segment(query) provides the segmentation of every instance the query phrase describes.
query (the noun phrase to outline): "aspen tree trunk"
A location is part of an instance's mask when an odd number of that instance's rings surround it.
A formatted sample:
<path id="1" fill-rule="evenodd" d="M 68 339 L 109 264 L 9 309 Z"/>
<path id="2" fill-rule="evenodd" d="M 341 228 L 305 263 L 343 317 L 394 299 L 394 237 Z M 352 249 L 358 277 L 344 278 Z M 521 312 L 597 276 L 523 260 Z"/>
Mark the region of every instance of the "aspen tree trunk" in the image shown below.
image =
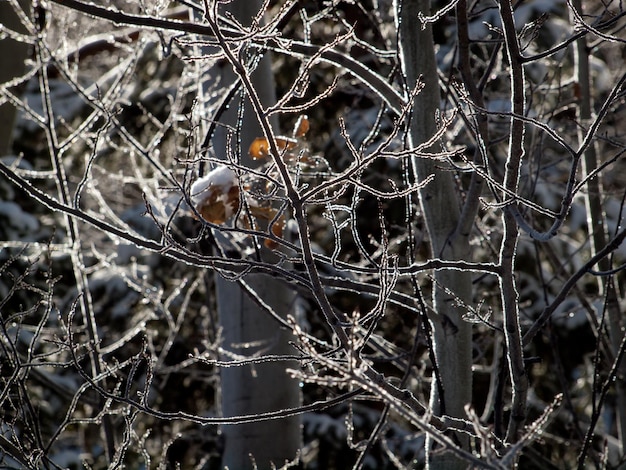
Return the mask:
<path id="1" fill-rule="evenodd" d="M 575 42 L 575 72 L 580 91 L 580 96 L 578 102 L 578 138 L 579 144 L 583 143 L 585 136 L 585 132 L 592 120 L 592 107 L 591 82 L 589 60 L 589 51 L 586 36 L 582 36 Z M 592 257 L 608 243 L 602 198 L 604 194 L 600 174 L 586 182 L 588 190 L 585 194 L 585 201 L 591 246 Z M 615 355 L 618 353 L 625 329 L 625 322 L 621 313 L 613 276 L 605 276 L 598 279 L 600 293 L 606 300 L 606 307 L 608 315 L 610 341 Z M 621 362 L 615 383 L 616 399 L 616 412 L 618 423 L 618 436 L 621 447 L 621 458 L 626 451 L 626 361 Z M 584 178 L 597 169 L 599 163 L 595 145 L 591 144 L 585 151 L 582 161 L 583 173 Z M 611 267 L 609 257 L 604 257 L 598 264 L 599 271 L 609 271 Z M 572 6 L 579 15 L 583 15 L 582 0 L 572 0 Z"/>
<path id="2" fill-rule="evenodd" d="M 439 270 L 434 273 L 433 302 L 435 313 L 432 318 L 435 353 L 442 382 L 443 398 L 434 377 L 431 391 L 430 406 L 433 413 L 465 418 L 464 406 L 471 402 L 472 377 L 471 373 L 472 355 L 471 324 L 461 319 L 472 299 L 471 273 L 449 270 Z M 430 14 L 430 4 L 429 0 L 396 0 L 396 12 L 399 31 L 399 43 L 402 65 L 409 89 L 413 89 L 421 77 L 426 87 L 415 99 L 410 130 L 411 145 L 416 146 L 432 138 L 437 131 L 435 116 L 439 108 L 440 97 L 432 31 L 429 24 L 423 30 L 417 13 Z M 415 156 L 413 161 L 415 178 L 421 182 L 431 175 L 435 175 L 434 180 L 420 191 L 420 201 L 431 244 L 432 257 L 451 260 L 470 260 L 468 233 L 457 233 L 460 212 L 460 208 L 452 173 L 445 161 L 422 158 Z M 433 453 L 432 443 L 427 441 L 427 466 L 432 469 L 465 469 L 468 464 L 447 453 Z M 465 436 L 457 435 L 464 449 L 469 449 L 469 442 Z M 441 147 L 435 144 L 428 152 L 441 152 Z"/>
<path id="3" fill-rule="evenodd" d="M 294 354 L 294 349 L 288 344 L 293 338 L 290 332 L 282 329 L 270 315 L 262 310 L 243 289 L 241 285 L 217 275 L 216 282 L 218 313 L 223 338 L 222 347 L 229 352 L 244 356 Z M 298 380 L 289 377 L 285 369 L 299 367 L 296 361 L 276 361 L 261 364 L 221 368 L 221 405 L 223 415 L 228 417 L 248 415 L 298 406 L 302 402 Z M 257 468 L 268 469 L 274 464 L 279 468 L 287 461 L 295 458 L 301 446 L 301 422 L 298 416 L 283 419 L 224 426 L 222 430 L 225 444 L 222 466 L 234 470 Z M 275 312 L 284 318 L 293 307 L 295 295 L 287 286 L 265 275 L 248 274 L 242 280 Z M 266 55 L 252 75 L 252 81 L 263 105 L 268 106 L 275 102 L 275 89 L 269 55 Z M 250 167 L 254 165 L 247 152 L 252 141 L 263 134 L 248 100 L 246 100 L 240 138 L 241 164 Z M 228 9 L 239 22 L 247 26 L 262 6 L 259 0 L 237 0 L 228 5 Z M 237 149 L 238 141 L 224 126 L 220 126 L 213 141 L 214 150 L 219 157 L 225 158 L 228 139 L 232 148 Z M 219 123 L 237 127 L 237 97 Z M 221 77 L 226 87 L 237 79 L 230 65 L 226 65 Z M 261 246 L 262 257 L 267 261 L 275 260 L 275 255 Z M 230 361 L 232 356 L 224 355 L 221 360 Z"/>
<path id="4" fill-rule="evenodd" d="M 291 364 L 281 361 L 250 366 L 223 368 L 221 372 L 221 403 L 224 416 L 246 415 L 297 406 L 301 403 L 298 382 L 287 375 L 285 369 L 297 367 L 297 364 Z M 259 350 L 264 354 L 294 354 L 288 343 L 291 338 L 290 332 L 282 329 L 246 295 L 238 284 L 217 278 L 217 298 L 220 324 L 223 329 L 223 347 L 233 352 L 250 356 Z M 254 458 L 259 469 L 269 469 L 271 461 L 279 468 L 287 461 L 295 458 L 301 443 L 300 418 L 296 416 L 278 420 L 264 421 L 223 427 L 225 446 L 222 464 L 232 470 L 253 468 L 250 456 Z M 292 306 L 294 296 L 277 282 L 260 275 L 248 275 L 244 280 L 277 312 L 284 315 Z"/>
<path id="5" fill-rule="evenodd" d="M 22 75 L 25 70 L 25 61 L 27 57 L 29 47 L 26 43 L 19 42 L 11 38 L 6 37 L 0 40 L 0 56 L 2 63 L 0 70 L 0 85 Z M 4 156 L 11 151 L 12 143 L 12 138 L 16 115 L 16 108 L 10 103 L 6 103 L 0 106 L 0 156 Z M 26 34 L 27 32 L 21 23 L 11 4 L 6 1 L 0 1 L 0 22 L 11 30 Z M 20 0 L 19 4 L 28 15 L 30 8 L 30 0 Z"/>

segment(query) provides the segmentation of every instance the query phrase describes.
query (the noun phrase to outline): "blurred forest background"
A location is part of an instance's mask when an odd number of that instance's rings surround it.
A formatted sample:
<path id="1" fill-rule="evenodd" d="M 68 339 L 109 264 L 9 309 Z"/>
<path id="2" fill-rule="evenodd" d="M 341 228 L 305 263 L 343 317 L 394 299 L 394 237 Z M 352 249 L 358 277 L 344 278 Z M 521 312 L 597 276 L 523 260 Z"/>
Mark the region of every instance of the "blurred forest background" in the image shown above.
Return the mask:
<path id="1" fill-rule="evenodd" d="M 0 86 L 0 114 L 9 116 L 0 163 L 0 468 L 224 468 L 225 431 L 247 421 L 262 428 L 273 421 L 271 440 L 281 440 L 280 427 L 293 414 L 298 452 L 274 464 L 306 469 L 381 469 L 437 467 L 438 453 L 455 455 L 462 468 L 617 468 L 626 462 L 626 403 L 625 382 L 626 248 L 624 227 L 626 190 L 626 8 L 620 0 L 432 1 L 432 18 L 414 17 L 414 28 L 432 27 L 435 78 L 440 92 L 409 83 L 401 43 L 398 4 L 387 0 L 275 1 L 254 5 L 259 17 L 239 17 L 233 2 L 103 0 L 99 2 L 2 0 L 2 55 L 23 58 L 24 69 L 7 65 Z M 434 237 L 419 200 L 439 179 L 448 176 L 459 211 L 468 209 L 467 257 L 448 257 L 431 251 Z M 266 385 L 270 391 L 295 386 L 294 404 L 259 410 L 275 416 L 228 416 L 221 376 L 233 368 Z M 224 341 L 229 297 L 240 291 L 285 339 L 278 354 L 260 340 Z M 460 325 L 435 307 L 435 294 L 445 294 L 470 336 L 467 371 L 473 380 L 438 388 L 439 337 L 454 338 Z M 468 388 L 472 400 L 456 421 L 445 421 L 445 408 L 428 406 L 455 388 Z M 274 102 L 260 98 L 265 114 L 250 104 L 250 84 L 266 63 Z M 470 276 L 470 299 L 464 299 L 435 276 L 454 270 Z M 428 145 L 410 140 L 410 122 L 432 120 L 435 136 Z M 513 188 L 507 184 L 516 127 L 522 129 L 519 177 Z M 520 61 L 513 60 L 509 31 L 501 21 L 512 10 Z M 424 182 L 412 168 L 420 158 L 433 163 L 437 176 Z M 254 374 L 267 363 L 278 367 L 287 383 Z M 523 76 L 522 114 L 512 100 L 516 71 Z M 413 102 L 430 94 L 438 101 L 438 112 L 429 114 Z M 275 288 L 288 302 L 284 312 L 267 300 Z M 521 399 L 526 414 L 512 432 L 515 402 Z M 514 262 L 506 272 L 505 240 L 513 240 Z M 214 193 L 194 193 L 193 183 L 202 177 Z M 515 303 L 514 328 L 505 315 L 507 301 Z M 502 279 L 510 279 L 518 297 L 507 295 Z M 255 284 L 258 275 L 276 284 Z M 517 360 L 525 378 L 514 375 Z"/>

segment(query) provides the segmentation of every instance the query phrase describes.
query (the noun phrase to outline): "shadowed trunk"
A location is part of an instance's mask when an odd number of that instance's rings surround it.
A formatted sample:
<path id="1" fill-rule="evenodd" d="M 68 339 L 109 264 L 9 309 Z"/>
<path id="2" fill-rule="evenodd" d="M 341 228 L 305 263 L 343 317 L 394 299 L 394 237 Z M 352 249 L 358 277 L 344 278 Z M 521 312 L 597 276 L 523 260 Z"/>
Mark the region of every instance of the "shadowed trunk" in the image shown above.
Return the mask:
<path id="1" fill-rule="evenodd" d="M 7 37 L 0 40 L 0 55 L 2 62 L 0 69 L 0 84 L 3 84 L 22 75 L 25 70 L 25 61 L 27 57 L 29 45 Z M 4 156 L 10 152 L 12 147 L 12 138 L 16 115 L 16 108 L 10 103 L 0 104 L 0 156 Z M 27 33 L 11 4 L 3 0 L 0 4 L 0 21 L 6 28 L 23 34 Z M 19 3 L 23 10 L 28 13 L 30 9 L 30 0 L 20 0 Z"/>
<path id="2" fill-rule="evenodd" d="M 247 294 L 239 283 L 230 281 L 218 275 L 216 281 L 218 312 L 223 341 L 221 346 L 231 353 L 242 356 L 294 354 L 295 350 L 288 344 L 294 337 L 284 329 Z M 298 380 L 291 378 L 286 372 L 286 368 L 298 368 L 297 361 L 278 360 L 260 364 L 221 368 L 222 391 L 221 402 L 223 415 L 229 417 L 255 414 L 298 406 L 302 402 Z M 227 426 L 222 429 L 225 445 L 222 465 L 234 470 L 253 468 L 253 461 L 259 469 L 269 469 L 273 463 L 278 467 L 295 458 L 301 446 L 301 424 L 298 415 L 287 418 Z M 213 147 L 219 158 L 226 158 L 226 148 L 240 149 L 240 163 L 248 167 L 255 166 L 247 151 L 252 141 L 263 134 L 249 101 L 245 99 L 239 144 L 236 136 L 222 125 L 217 129 Z M 241 280 L 281 318 L 293 311 L 294 293 L 289 287 L 265 275 L 251 273 Z M 261 102 L 265 107 L 275 102 L 275 87 L 268 53 L 250 77 Z M 237 20 L 246 26 L 261 8 L 261 1 L 245 1 L 232 2 L 228 8 Z M 219 123 L 236 128 L 239 101 L 237 96 Z M 237 78 L 230 65 L 225 65 L 221 75 L 224 86 L 230 86 Z M 261 245 L 261 256 L 268 261 L 277 261 L 276 256 Z M 226 354 L 221 359 L 227 361 L 234 358 Z"/>
<path id="3" fill-rule="evenodd" d="M 576 41 L 574 58 L 576 79 L 580 89 L 580 98 L 578 102 L 578 116 L 579 122 L 578 133 L 579 145 L 583 143 L 586 130 L 592 122 L 592 100 L 590 68 L 589 59 L 590 53 L 586 37 L 583 36 Z M 603 204 L 604 191 L 602 187 L 601 174 L 587 180 L 588 190 L 584 193 L 588 227 L 590 228 L 591 256 L 595 256 L 597 252 L 606 246 L 608 242 Z M 610 339 L 614 355 L 618 355 L 624 332 L 624 322 L 620 307 L 615 284 L 614 276 L 603 276 L 598 278 L 600 293 L 606 300 L 605 307 L 608 313 L 609 331 Z M 622 361 L 619 367 L 619 372 L 615 383 L 616 393 L 616 408 L 618 437 L 621 448 L 622 459 L 626 448 L 626 361 Z M 582 161 L 583 178 L 587 178 L 598 168 L 599 162 L 595 144 L 591 143 L 585 151 Z M 605 257 L 600 260 L 598 267 L 600 271 L 611 271 L 611 258 Z M 579 14 L 583 14 L 582 0 L 573 0 L 572 5 Z"/>
<path id="4" fill-rule="evenodd" d="M 434 314 L 431 318 L 433 327 L 435 354 L 442 384 L 439 388 L 434 377 L 429 406 L 435 414 L 465 418 L 464 406 L 471 402 L 472 377 L 471 373 L 472 357 L 471 324 L 461 319 L 472 299 L 471 273 L 457 270 L 437 270 L 434 275 L 433 298 Z M 437 130 L 436 121 L 440 97 L 432 31 L 429 24 L 422 30 L 418 14 L 429 15 L 431 3 L 427 0 L 397 0 L 396 5 L 397 20 L 399 24 L 401 58 L 408 89 L 412 91 L 421 79 L 425 85 L 424 89 L 415 99 L 410 130 L 411 145 L 417 146 L 431 139 Z M 436 160 L 416 156 L 413 160 L 415 179 L 423 181 L 432 174 L 436 178 L 420 191 L 420 201 L 431 244 L 432 255 L 437 258 L 452 260 L 471 260 L 467 233 L 456 233 L 460 215 L 459 202 L 450 166 L 443 160 Z M 451 454 L 437 454 L 428 443 L 428 468 L 447 469 L 466 468 L 467 463 L 458 459 Z M 457 435 L 464 449 L 469 449 L 469 443 L 465 436 Z M 436 153 L 442 150 L 438 143 L 423 151 Z"/>

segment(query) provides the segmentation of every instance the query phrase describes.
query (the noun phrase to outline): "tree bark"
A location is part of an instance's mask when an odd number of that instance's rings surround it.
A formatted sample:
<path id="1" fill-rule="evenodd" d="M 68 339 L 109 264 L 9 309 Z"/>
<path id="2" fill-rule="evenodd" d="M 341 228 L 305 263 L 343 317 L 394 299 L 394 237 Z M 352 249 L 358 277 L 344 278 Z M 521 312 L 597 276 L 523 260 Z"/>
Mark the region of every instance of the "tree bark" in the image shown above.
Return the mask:
<path id="1" fill-rule="evenodd" d="M 513 114 L 510 119 L 510 126 L 508 142 L 508 151 L 503 182 L 503 186 L 508 192 L 501 195 L 503 201 L 509 201 L 509 207 L 505 207 L 502 213 L 503 237 L 500 249 L 499 262 L 501 267 L 500 286 L 503 322 L 512 392 L 511 414 L 508 425 L 505 441 L 514 444 L 519 438 L 526 420 L 526 406 L 528 390 L 528 380 L 525 367 L 519 315 L 519 298 L 517 290 L 515 274 L 515 258 L 517 245 L 519 238 L 519 228 L 513 212 L 516 202 L 511 200 L 510 194 L 518 194 L 518 190 L 522 161 L 524 154 L 524 140 L 525 130 L 524 123 L 515 116 L 525 116 L 525 77 L 514 20 L 512 3 L 507 0 L 499 0 L 498 5 L 503 28 L 507 54 L 509 61 L 509 71 L 511 91 L 511 110 Z"/>
<path id="2" fill-rule="evenodd" d="M 592 120 L 592 106 L 591 81 L 589 61 L 589 51 L 585 35 L 576 40 L 574 57 L 576 80 L 579 86 L 580 94 L 578 102 L 578 141 L 581 146 L 585 138 L 585 132 Z M 592 257 L 608 243 L 602 198 L 603 192 L 601 176 L 597 175 L 587 181 L 587 190 L 584 197 L 587 215 L 587 223 L 590 236 Z M 598 277 L 600 295 L 604 297 L 608 316 L 609 334 L 613 352 L 617 358 L 624 333 L 624 321 L 621 313 L 613 276 Z M 617 426 L 622 459 L 626 450 L 626 362 L 622 361 L 615 381 Z M 591 173 L 598 168 L 598 157 L 595 144 L 591 144 L 584 152 L 584 156 L 582 160 L 583 178 L 587 179 Z M 611 271 L 610 257 L 603 257 L 598 264 L 599 271 Z M 575 10 L 571 16 L 581 15 L 583 11 L 581 0 L 573 0 L 572 5 Z"/>
<path id="3" fill-rule="evenodd" d="M 296 361 L 278 361 L 250 366 L 223 368 L 221 372 L 222 396 L 221 403 L 224 416 L 239 416 L 296 407 L 301 403 L 298 382 L 287 375 L 286 368 L 298 368 Z M 291 333 L 281 328 L 245 294 L 238 284 L 219 278 L 217 282 L 217 294 L 218 308 L 224 341 L 223 348 L 248 357 L 259 351 L 261 355 L 294 354 L 288 341 L 293 340 Z M 279 468 L 288 460 L 294 459 L 301 445 L 300 420 L 298 416 L 283 419 L 226 426 L 222 430 L 225 441 L 222 465 L 234 470 L 252 468 L 252 456 L 259 469 L 269 469 L 271 461 Z M 284 287 L 262 275 L 248 275 L 244 280 L 277 312 L 283 315 L 293 307 L 293 297 Z M 222 357 L 226 361 L 232 358 Z"/>
<path id="4" fill-rule="evenodd" d="M 455 270 L 437 270 L 434 275 L 433 302 L 435 314 L 432 318 L 435 354 L 442 384 L 440 388 L 434 378 L 430 398 L 430 407 L 435 414 L 466 418 L 464 407 L 471 402 L 472 376 L 471 372 L 472 358 L 471 324 L 461 319 L 472 300 L 471 273 Z M 415 98 L 410 129 L 410 144 L 415 147 L 431 139 L 437 130 L 436 119 L 440 97 L 437 71 L 431 25 L 427 23 L 423 29 L 418 18 L 419 12 L 426 16 L 430 13 L 430 2 L 426 0 L 396 0 L 396 10 L 399 32 L 400 55 L 408 89 L 412 90 L 421 78 L 426 86 Z M 470 260 L 469 234 L 457 232 L 460 214 L 460 207 L 450 165 L 443 161 L 414 156 L 413 161 L 415 177 L 418 181 L 423 181 L 431 175 L 435 175 L 434 180 L 420 191 L 420 202 L 431 245 L 432 256 L 449 260 Z M 432 443 L 427 443 L 427 466 L 432 469 L 445 469 L 466 468 L 467 463 L 448 453 L 433 452 Z M 469 442 L 466 436 L 456 435 L 464 450 L 469 448 Z M 442 150 L 435 143 L 427 152 L 437 152 Z"/>
<path id="5" fill-rule="evenodd" d="M 243 356 L 292 354 L 296 351 L 288 343 L 294 340 L 291 332 L 285 330 L 243 290 L 241 284 L 216 275 L 218 316 L 223 339 L 222 347 L 231 353 Z M 228 417 L 254 414 L 299 406 L 301 402 L 299 382 L 286 373 L 286 368 L 298 368 L 297 361 L 277 361 L 261 364 L 222 368 L 221 373 L 221 405 L 223 415 Z M 232 470 L 247 469 L 270 469 L 273 463 L 278 467 L 295 458 L 301 446 L 301 421 L 298 415 L 282 419 L 225 426 L 222 430 L 225 444 L 222 465 Z M 257 116 L 252 109 L 249 100 L 245 99 L 240 141 L 229 131 L 237 127 L 238 107 L 235 99 L 221 120 L 212 143 L 217 156 L 226 159 L 226 148 L 239 149 L 241 164 L 251 168 L 255 165 L 248 155 L 248 148 L 255 138 L 263 135 Z M 295 294 L 289 287 L 265 275 L 249 274 L 241 280 L 252 290 L 275 312 L 284 318 L 293 308 Z M 252 74 L 251 79 L 262 104 L 267 107 L 276 101 L 270 58 L 268 53 Z M 228 11 L 243 25 L 248 25 L 261 7 L 261 1 L 239 0 L 228 4 Z M 222 69 L 221 78 L 226 88 L 238 78 L 231 66 L 227 65 Z M 261 254 L 267 260 L 275 259 L 275 255 L 261 245 Z M 221 360 L 231 360 L 232 356 L 224 355 Z"/>
<path id="6" fill-rule="evenodd" d="M 25 70 L 25 61 L 27 57 L 29 48 L 28 44 L 6 37 L 0 41 L 0 56 L 2 59 L 2 65 L 0 68 L 0 84 L 3 84 L 23 74 Z M 0 106 L 0 156 L 4 156 L 10 152 L 12 147 L 12 139 L 16 115 L 16 108 L 10 103 L 6 103 Z M 0 20 L 4 26 L 11 30 L 24 34 L 28 33 L 21 23 L 11 4 L 3 0 L 0 4 Z M 19 3 L 23 10 L 28 13 L 30 9 L 30 0 L 20 0 Z"/>

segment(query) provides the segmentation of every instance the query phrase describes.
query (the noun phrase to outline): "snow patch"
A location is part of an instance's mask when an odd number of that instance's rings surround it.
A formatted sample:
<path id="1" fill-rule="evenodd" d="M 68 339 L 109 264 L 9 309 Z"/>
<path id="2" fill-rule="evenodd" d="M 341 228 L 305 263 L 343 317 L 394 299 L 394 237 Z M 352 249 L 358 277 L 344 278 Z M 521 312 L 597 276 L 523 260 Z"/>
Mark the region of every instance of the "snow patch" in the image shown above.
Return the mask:
<path id="1" fill-rule="evenodd" d="M 207 192 L 209 189 L 218 188 L 225 194 L 227 194 L 231 187 L 238 184 L 237 176 L 235 172 L 226 166 L 222 165 L 214 169 L 205 176 L 200 178 L 194 182 L 191 188 L 191 197 L 194 205 L 198 205 L 203 200 L 207 197 Z"/>

